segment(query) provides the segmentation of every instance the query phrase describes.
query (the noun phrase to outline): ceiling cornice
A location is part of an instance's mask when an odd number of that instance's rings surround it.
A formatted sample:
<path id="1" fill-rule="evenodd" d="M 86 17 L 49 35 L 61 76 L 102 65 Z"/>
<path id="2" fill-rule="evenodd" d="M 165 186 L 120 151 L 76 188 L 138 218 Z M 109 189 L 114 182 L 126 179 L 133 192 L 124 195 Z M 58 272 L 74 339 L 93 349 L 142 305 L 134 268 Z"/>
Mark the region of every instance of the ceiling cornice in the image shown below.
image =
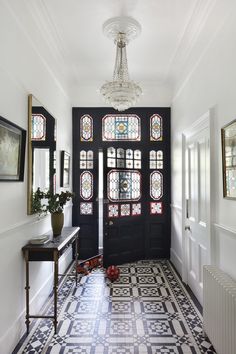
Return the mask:
<path id="1" fill-rule="evenodd" d="M 206 23 L 212 11 L 217 0 L 199 0 L 196 4 L 195 8 L 190 16 L 188 21 L 182 34 L 180 37 L 175 53 L 170 61 L 169 70 L 166 77 L 171 77 L 176 78 L 178 75 L 178 73 L 185 64 L 189 56 L 193 50 Z"/>

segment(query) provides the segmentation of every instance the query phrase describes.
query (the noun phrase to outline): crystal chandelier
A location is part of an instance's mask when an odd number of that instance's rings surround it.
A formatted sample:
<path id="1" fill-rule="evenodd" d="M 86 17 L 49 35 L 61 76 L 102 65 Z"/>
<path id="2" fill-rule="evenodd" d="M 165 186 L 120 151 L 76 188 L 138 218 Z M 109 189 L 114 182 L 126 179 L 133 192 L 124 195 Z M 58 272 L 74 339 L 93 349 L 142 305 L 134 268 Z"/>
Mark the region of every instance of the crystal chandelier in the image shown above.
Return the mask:
<path id="1" fill-rule="evenodd" d="M 100 91 L 106 102 L 119 111 L 123 111 L 135 105 L 142 92 L 140 86 L 129 78 L 128 67 L 126 52 L 126 46 L 130 40 L 135 38 L 141 33 L 141 26 L 137 21 L 129 17 L 117 17 L 106 21 L 103 27 L 104 32 L 109 38 L 114 39 L 116 46 L 116 57 L 113 75 L 113 80 L 105 83 L 101 88 Z"/>

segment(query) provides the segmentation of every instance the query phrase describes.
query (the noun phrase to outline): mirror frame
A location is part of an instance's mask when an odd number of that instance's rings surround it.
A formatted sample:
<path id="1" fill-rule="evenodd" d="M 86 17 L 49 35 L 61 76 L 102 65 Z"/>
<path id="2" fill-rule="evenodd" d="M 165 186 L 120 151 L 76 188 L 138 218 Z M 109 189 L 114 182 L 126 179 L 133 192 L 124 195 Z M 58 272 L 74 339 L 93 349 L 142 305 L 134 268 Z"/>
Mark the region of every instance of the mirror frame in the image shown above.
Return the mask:
<path id="1" fill-rule="evenodd" d="M 57 151 L 56 150 L 56 139 L 55 134 L 56 124 L 56 120 L 44 107 L 33 94 L 28 94 L 28 135 L 27 140 L 28 152 L 27 161 L 28 159 L 27 180 L 27 215 L 33 215 L 32 207 L 33 185 L 33 159 L 34 143 L 31 139 L 32 125 L 32 116 L 34 107 L 33 102 L 34 98 L 40 105 L 39 107 L 45 111 L 45 117 L 49 119 L 46 125 L 46 132 L 51 134 L 46 135 L 46 142 L 50 145 L 48 145 L 50 157 L 50 179 L 49 181 L 50 189 L 53 193 L 55 186 L 53 182 L 54 180 L 54 175 L 56 167 L 52 167 L 54 166 L 53 152 Z"/>
<path id="2" fill-rule="evenodd" d="M 28 155 L 27 162 L 28 160 L 27 177 L 27 212 L 28 216 L 33 214 L 32 209 L 32 204 L 33 184 L 32 173 L 33 169 L 32 162 L 32 150 L 33 152 L 31 141 L 32 121 L 32 107 L 33 95 L 31 94 L 29 95 L 28 96 L 28 134 L 27 141 Z"/>

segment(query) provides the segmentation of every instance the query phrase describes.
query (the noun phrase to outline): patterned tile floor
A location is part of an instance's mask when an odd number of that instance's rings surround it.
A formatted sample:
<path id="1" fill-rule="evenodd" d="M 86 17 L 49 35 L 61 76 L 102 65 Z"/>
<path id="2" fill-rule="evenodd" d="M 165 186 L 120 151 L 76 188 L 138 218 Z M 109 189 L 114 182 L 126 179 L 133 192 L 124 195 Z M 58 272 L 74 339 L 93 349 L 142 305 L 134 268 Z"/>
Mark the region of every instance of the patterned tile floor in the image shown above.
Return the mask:
<path id="1" fill-rule="evenodd" d="M 82 277 L 77 288 L 71 278 L 67 278 L 60 288 L 59 295 L 59 315 L 58 333 L 54 336 L 52 321 L 48 320 L 38 320 L 31 329 L 30 334 L 14 353 L 69 354 L 73 353 L 88 354 L 199 354 L 203 353 L 216 354 L 208 339 L 202 334 L 202 318 L 169 262 L 165 260 L 159 261 L 141 261 L 120 266 L 120 279 L 113 283 L 107 280 L 102 269 L 94 270 L 90 275 Z M 50 313 L 54 310 L 51 302 L 45 312 Z"/>

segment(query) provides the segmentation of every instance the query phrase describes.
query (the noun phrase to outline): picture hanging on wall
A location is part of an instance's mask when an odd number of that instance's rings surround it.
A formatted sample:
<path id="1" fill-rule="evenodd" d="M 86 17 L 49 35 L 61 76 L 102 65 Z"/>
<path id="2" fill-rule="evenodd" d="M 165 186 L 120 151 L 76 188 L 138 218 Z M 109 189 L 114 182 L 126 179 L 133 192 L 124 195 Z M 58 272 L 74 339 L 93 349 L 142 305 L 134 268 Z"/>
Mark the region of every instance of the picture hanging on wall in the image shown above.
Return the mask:
<path id="1" fill-rule="evenodd" d="M 65 188 L 69 187 L 70 179 L 70 154 L 63 150 L 62 152 L 61 150 L 61 167 L 60 182 L 60 186 Z"/>
<path id="2" fill-rule="evenodd" d="M 223 195 L 225 198 L 236 199 L 236 119 L 225 126 L 221 129 L 222 147 L 222 156 L 223 178 Z"/>
<path id="3" fill-rule="evenodd" d="M 25 148 L 26 140 L 26 131 L 15 124 L 11 122 L 0 116 L 0 181 L 23 181 L 24 179 Z"/>

